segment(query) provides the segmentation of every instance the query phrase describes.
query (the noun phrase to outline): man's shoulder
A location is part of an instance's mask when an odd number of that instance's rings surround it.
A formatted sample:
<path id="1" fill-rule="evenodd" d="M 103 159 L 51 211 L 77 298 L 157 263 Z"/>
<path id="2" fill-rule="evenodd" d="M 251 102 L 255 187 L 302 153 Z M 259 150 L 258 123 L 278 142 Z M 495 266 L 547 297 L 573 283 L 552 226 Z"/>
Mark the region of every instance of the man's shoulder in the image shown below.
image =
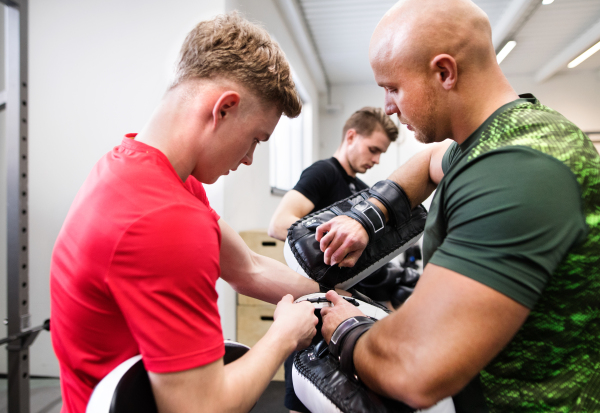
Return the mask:
<path id="1" fill-rule="evenodd" d="M 305 171 L 309 170 L 314 171 L 333 172 L 331 171 L 337 172 L 338 169 L 336 165 L 336 161 L 334 157 L 330 158 L 319 160 L 313 163 L 312 165 L 305 169 Z"/>

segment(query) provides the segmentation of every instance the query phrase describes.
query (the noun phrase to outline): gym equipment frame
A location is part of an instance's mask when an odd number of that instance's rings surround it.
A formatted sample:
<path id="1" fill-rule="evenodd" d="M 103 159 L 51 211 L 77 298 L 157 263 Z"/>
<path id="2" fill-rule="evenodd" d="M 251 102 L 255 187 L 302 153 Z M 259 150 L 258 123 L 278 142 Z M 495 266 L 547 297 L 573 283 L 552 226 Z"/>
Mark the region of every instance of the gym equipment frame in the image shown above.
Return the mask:
<path id="1" fill-rule="evenodd" d="M 28 0 L 0 0 L 5 7 L 5 62 L 6 90 L 0 93 L 0 109 L 6 110 L 7 194 L 7 316 L 8 337 L 0 341 L 0 345 L 7 343 L 8 357 L 8 411 L 12 413 L 30 413 L 29 347 L 42 329 L 50 329 L 48 320 L 41 326 L 32 328 L 30 324 L 29 303 L 28 258 L 28 195 L 27 191 L 28 155 L 28 14 Z"/>

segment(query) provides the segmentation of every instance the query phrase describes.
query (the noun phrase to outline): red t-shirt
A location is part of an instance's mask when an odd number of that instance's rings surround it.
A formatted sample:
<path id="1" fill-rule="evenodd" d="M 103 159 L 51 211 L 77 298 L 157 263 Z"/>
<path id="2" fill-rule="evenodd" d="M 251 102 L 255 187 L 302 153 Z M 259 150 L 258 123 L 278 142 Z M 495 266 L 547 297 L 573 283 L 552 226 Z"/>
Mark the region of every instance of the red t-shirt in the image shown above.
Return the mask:
<path id="1" fill-rule="evenodd" d="M 51 266 L 51 333 L 53 346 L 60 363 L 63 401 L 63 413 L 83 413 L 95 385 L 118 364 L 137 354 L 141 353 L 147 370 L 159 373 L 180 371 L 211 363 L 225 355 L 215 285 L 220 273 L 219 261 L 221 236 L 217 221 L 219 217 L 210 206 L 202 185 L 191 175 L 184 184 L 164 154 L 154 148 L 132 139 L 136 134 L 131 134 L 97 163 L 75 198 L 55 245 Z"/>

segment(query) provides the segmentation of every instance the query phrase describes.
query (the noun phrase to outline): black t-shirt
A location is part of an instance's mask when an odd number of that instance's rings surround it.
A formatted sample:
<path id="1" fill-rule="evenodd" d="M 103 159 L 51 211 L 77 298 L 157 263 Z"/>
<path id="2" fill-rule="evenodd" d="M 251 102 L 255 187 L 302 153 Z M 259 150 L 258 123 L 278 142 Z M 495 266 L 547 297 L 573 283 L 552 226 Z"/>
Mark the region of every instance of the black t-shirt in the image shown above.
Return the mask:
<path id="1" fill-rule="evenodd" d="M 313 164 L 302 172 L 300 179 L 293 189 L 299 192 L 309 199 L 315 206 L 312 212 L 322 209 L 355 193 L 369 187 L 360 179 L 349 176 L 336 158 L 332 157 L 331 158 L 318 161 Z"/>

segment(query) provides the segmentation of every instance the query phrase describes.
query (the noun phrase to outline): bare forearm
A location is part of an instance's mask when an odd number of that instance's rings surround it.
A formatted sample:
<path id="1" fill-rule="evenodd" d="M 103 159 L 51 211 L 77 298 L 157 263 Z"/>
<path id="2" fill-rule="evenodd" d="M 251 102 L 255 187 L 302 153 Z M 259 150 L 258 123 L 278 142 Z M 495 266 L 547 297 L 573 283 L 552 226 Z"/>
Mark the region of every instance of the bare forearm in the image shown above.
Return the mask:
<path id="1" fill-rule="evenodd" d="M 294 345 L 291 341 L 288 343 L 271 329 L 260 341 L 256 343 L 246 355 L 238 360 L 225 366 L 225 376 L 223 396 L 223 406 L 229 407 L 229 409 L 224 408 L 218 412 L 248 412 L 253 406 L 264 391 L 280 366 L 294 349 Z"/>
<path id="2" fill-rule="evenodd" d="M 426 407 L 459 391 L 495 357 L 517 332 L 529 313 L 527 308 L 504 295 L 474 280 L 447 269 L 428 264 L 411 298 L 397 311 L 379 322 L 359 340 L 354 352 L 354 360 L 358 375 L 367 386 L 380 393 L 402 401 L 416 408 Z"/>
<path id="3" fill-rule="evenodd" d="M 295 222 L 300 218 L 293 215 L 288 214 L 286 215 L 275 215 L 271 221 L 270 225 L 268 229 L 268 235 L 276 239 L 283 241 L 287 238 L 288 228 Z"/>
<path id="4" fill-rule="evenodd" d="M 280 262 L 270 258 L 256 254 L 252 254 L 250 270 L 252 272 L 245 277 L 238 277 L 240 282 L 232 286 L 239 293 L 246 295 L 268 302 L 275 304 L 286 294 L 291 294 L 296 298 L 301 296 L 319 291 L 318 284 L 314 281 L 301 276 L 293 271 L 288 267 Z"/>
<path id="5" fill-rule="evenodd" d="M 389 179 L 397 183 L 403 188 L 413 207 L 421 203 L 430 196 L 437 186 L 430 176 L 430 169 L 434 147 L 432 146 L 416 154 L 408 161 L 391 174 Z"/>

